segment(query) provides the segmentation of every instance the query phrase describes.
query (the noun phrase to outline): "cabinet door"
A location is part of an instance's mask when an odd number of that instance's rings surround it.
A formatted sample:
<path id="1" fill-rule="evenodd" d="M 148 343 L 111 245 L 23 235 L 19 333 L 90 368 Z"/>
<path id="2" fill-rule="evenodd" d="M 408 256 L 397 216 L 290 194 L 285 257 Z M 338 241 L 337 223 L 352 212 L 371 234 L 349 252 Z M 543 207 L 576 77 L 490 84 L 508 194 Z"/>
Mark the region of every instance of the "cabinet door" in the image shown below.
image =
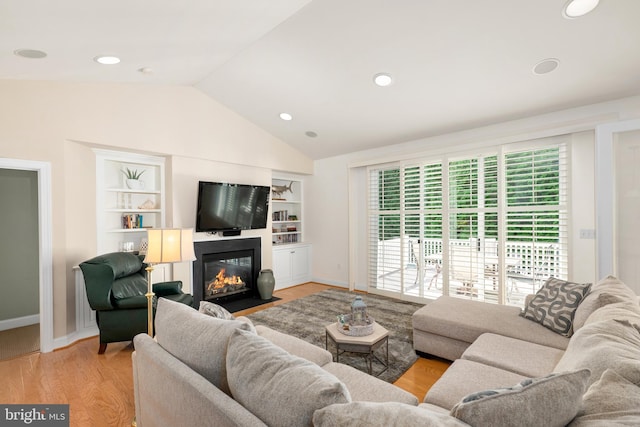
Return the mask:
<path id="1" fill-rule="evenodd" d="M 291 285 L 291 272 L 292 270 L 290 249 L 283 250 L 273 250 L 273 270 L 276 283 L 275 289 L 281 289 Z"/>
<path id="2" fill-rule="evenodd" d="M 304 283 L 310 280 L 310 269 L 309 265 L 310 257 L 310 247 L 297 247 L 290 251 L 291 259 L 291 272 L 293 283 L 298 284 Z"/>

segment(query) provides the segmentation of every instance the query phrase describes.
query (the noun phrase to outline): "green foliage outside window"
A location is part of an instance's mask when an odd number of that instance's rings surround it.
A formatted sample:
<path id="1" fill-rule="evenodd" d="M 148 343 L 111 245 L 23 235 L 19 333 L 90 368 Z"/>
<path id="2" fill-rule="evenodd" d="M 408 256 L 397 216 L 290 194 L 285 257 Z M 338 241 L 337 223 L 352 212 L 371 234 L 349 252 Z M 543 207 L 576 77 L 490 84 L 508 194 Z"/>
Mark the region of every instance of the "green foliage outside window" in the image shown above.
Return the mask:
<path id="1" fill-rule="evenodd" d="M 522 241 L 557 242 L 559 238 L 560 214 L 557 208 L 560 202 L 560 152 L 558 147 L 514 153 L 505 154 L 505 191 L 507 208 L 522 206 L 549 206 L 550 210 L 542 212 L 507 213 L 507 240 Z M 424 237 L 430 239 L 442 239 L 443 218 L 440 212 L 431 212 L 442 208 L 442 164 L 428 164 L 421 166 L 412 166 L 378 171 L 378 191 L 377 210 L 382 212 L 378 217 L 378 231 L 380 241 L 400 237 L 403 218 L 405 233 L 412 238 L 419 238 L 421 226 Z M 458 160 L 449 162 L 449 207 L 455 211 L 449 217 L 450 236 L 459 240 L 478 236 L 478 211 L 468 212 L 483 207 L 488 210 L 484 213 L 484 237 L 497 239 L 498 227 L 497 207 L 498 203 L 498 156 L 489 157 Z M 483 174 L 484 188 L 480 188 L 480 166 Z M 420 212 L 424 220 L 421 225 Z M 466 210 L 461 213 L 454 210 Z"/>

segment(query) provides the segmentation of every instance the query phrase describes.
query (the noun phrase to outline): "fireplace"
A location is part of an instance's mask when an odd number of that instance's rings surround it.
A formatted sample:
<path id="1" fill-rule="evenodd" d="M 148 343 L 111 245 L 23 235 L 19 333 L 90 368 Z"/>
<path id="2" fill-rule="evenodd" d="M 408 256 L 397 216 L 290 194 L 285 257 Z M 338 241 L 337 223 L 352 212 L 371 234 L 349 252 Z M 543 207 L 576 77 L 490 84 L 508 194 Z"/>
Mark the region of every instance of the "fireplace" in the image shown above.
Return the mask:
<path id="1" fill-rule="evenodd" d="M 195 242 L 194 247 L 196 258 L 193 270 L 193 286 L 194 306 L 198 308 L 200 301 L 209 301 L 217 303 L 221 303 L 244 298 L 253 298 L 258 296 L 256 282 L 261 266 L 261 238 L 256 238 L 219 240 Z"/>

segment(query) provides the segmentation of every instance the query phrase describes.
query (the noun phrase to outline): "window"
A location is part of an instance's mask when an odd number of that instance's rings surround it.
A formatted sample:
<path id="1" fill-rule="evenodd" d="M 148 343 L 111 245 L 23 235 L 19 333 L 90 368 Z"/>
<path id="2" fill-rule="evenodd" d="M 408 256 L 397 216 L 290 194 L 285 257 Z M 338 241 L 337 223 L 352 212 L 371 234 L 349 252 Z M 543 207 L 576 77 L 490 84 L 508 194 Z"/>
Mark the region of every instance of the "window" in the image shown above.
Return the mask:
<path id="1" fill-rule="evenodd" d="M 567 171 L 566 148 L 564 143 L 511 151 L 503 146 L 498 152 L 484 153 L 473 156 L 444 158 L 434 161 L 397 164 L 369 168 L 369 283 L 375 290 L 415 297 L 436 297 L 442 294 L 521 306 L 525 295 L 537 291 L 549 276 L 567 278 Z"/>

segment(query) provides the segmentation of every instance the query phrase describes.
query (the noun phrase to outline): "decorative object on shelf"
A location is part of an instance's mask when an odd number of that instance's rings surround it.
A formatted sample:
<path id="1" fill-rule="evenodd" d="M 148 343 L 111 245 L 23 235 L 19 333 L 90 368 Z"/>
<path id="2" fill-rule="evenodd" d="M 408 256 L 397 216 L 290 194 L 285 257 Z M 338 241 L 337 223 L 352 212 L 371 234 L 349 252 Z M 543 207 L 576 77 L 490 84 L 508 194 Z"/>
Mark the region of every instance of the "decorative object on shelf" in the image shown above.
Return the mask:
<path id="1" fill-rule="evenodd" d="M 121 171 L 125 175 L 127 187 L 130 189 L 139 190 L 144 189 L 144 182 L 139 179 L 145 171 L 145 170 L 140 171 L 140 172 L 136 169 L 132 170 L 128 168 L 124 168 L 126 169 Z"/>
<path id="2" fill-rule="evenodd" d="M 141 255 L 146 255 L 148 248 L 148 241 L 146 238 L 142 238 L 144 239 L 141 239 L 140 246 L 138 254 Z"/>
<path id="3" fill-rule="evenodd" d="M 272 185 L 272 196 L 274 200 L 284 200 L 286 199 L 282 198 L 283 193 L 288 192 L 293 193 L 292 188 L 293 181 L 291 181 L 289 185 Z"/>
<path id="4" fill-rule="evenodd" d="M 358 337 L 365 336 L 372 334 L 374 329 L 375 320 L 368 315 L 363 325 L 356 325 L 352 323 L 352 314 L 342 314 L 337 316 L 338 320 L 337 328 L 341 333 L 345 335 Z"/>
<path id="5" fill-rule="evenodd" d="M 351 305 L 351 323 L 356 326 L 362 326 L 366 325 L 367 315 L 367 307 L 363 300 L 361 296 L 356 296 L 354 300 Z"/>
<path id="6" fill-rule="evenodd" d="M 148 291 L 145 295 L 147 298 L 148 322 L 148 332 L 149 336 L 153 337 L 153 297 L 155 296 L 152 285 L 152 273 L 154 269 L 154 264 L 163 263 L 172 263 L 188 261 L 192 261 L 196 259 L 194 251 L 193 236 L 193 229 L 150 229 L 146 231 L 148 244 L 146 256 L 144 262 L 149 265 L 146 269 L 147 273 Z"/>
<path id="7" fill-rule="evenodd" d="M 275 287 L 275 281 L 272 269 L 265 269 L 260 271 L 257 280 L 257 286 L 260 296 L 261 300 L 270 300 L 272 297 L 273 291 Z"/>
<path id="8" fill-rule="evenodd" d="M 156 206 L 154 201 L 150 199 L 147 199 L 145 202 L 138 206 L 139 210 L 140 209 L 146 210 L 155 209 Z"/>

